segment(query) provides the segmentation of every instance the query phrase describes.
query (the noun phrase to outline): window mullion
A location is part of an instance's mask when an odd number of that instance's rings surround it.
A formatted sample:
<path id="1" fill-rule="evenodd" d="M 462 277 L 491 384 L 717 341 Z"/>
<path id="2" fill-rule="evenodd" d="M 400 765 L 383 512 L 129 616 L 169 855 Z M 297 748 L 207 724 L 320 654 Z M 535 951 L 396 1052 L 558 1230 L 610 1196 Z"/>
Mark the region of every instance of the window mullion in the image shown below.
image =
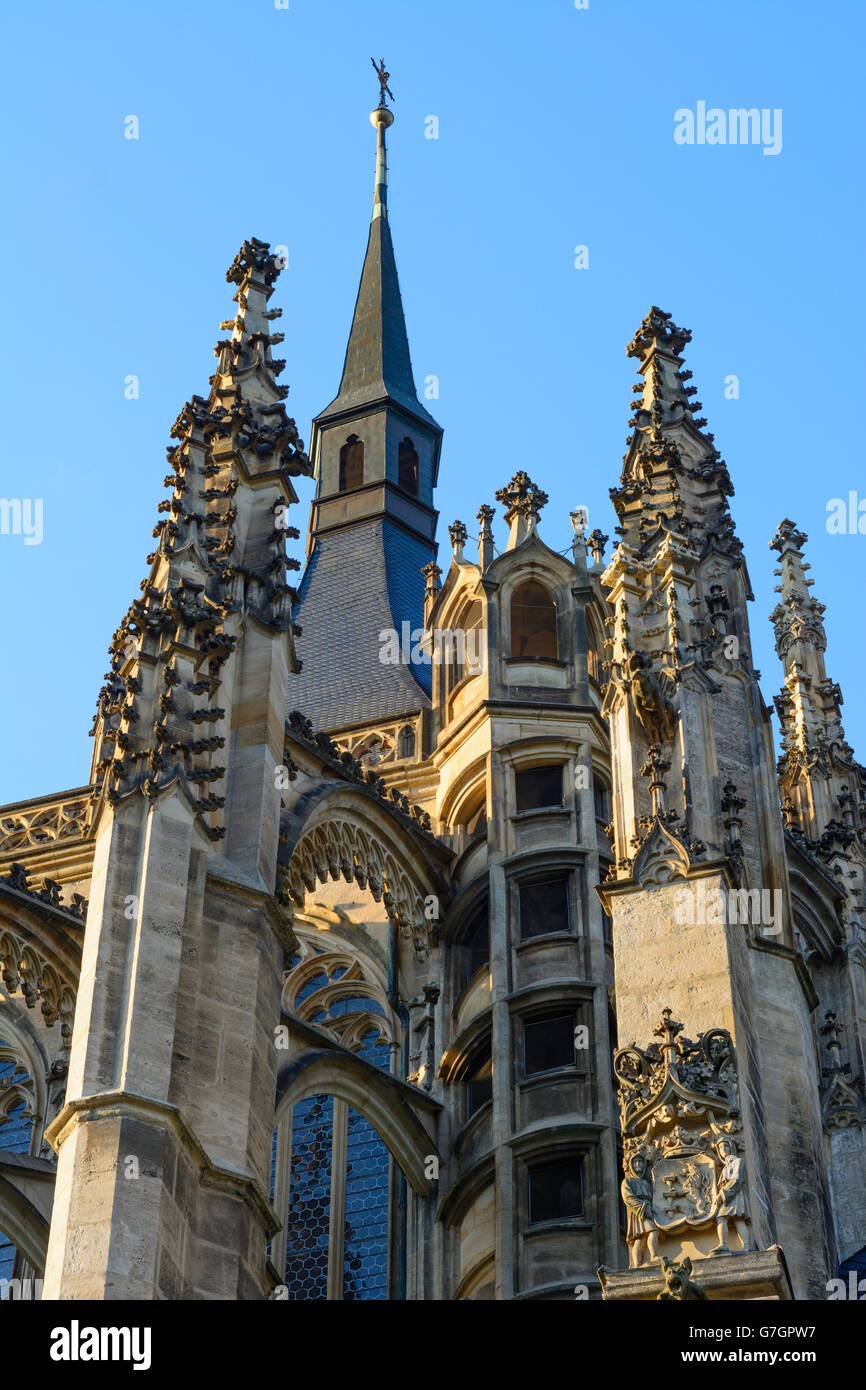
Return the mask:
<path id="1" fill-rule="evenodd" d="M 333 1103 L 333 1131 L 331 1161 L 331 1185 L 329 1231 L 328 1300 L 342 1300 L 344 1276 L 344 1244 L 345 1222 L 348 1108 L 345 1102 L 335 1097 Z"/>

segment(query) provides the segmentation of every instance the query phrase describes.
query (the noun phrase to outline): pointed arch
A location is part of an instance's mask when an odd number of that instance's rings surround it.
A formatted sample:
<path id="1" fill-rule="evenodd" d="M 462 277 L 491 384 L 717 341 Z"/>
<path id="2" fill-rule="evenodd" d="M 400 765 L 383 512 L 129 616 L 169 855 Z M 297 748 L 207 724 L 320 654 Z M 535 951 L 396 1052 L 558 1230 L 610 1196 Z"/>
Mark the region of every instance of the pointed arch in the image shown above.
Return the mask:
<path id="1" fill-rule="evenodd" d="M 340 492 L 352 491 L 363 486 L 364 480 L 364 442 L 356 434 L 350 434 L 340 450 L 339 455 L 339 477 L 338 486 Z"/>
<path id="2" fill-rule="evenodd" d="M 556 660 L 559 655 L 557 632 L 557 611 L 555 601 L 547 588 L 537 579 L 529 578 L 519 585 L 512 594 L 510 609 L 510 654 L 512 658 Z"/>
<path id="3" fill-rule="evenodd" d="M 411 438 L 407 437 L 398 444 L 398 487 L 414 496 L 418 496 L 419 488 L 419 458 L 417 450 Z"/>

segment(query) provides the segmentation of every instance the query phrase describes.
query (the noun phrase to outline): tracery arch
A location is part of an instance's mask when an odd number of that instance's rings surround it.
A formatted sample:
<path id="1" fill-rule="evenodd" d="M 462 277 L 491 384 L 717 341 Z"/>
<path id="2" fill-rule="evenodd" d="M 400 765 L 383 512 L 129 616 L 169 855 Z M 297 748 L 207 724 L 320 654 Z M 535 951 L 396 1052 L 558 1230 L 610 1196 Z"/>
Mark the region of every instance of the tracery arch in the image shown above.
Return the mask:
<path id="1" fill-rule="evenodd" d="M 427 910 L 429 896 L 434 889 L 432 883 L 422 881 L 423 867 L 413 863 L 397 846 L 396 841 L 352 809 L 342 806 L 318 820 L 303 831 L 281 867 L 281 896 L 299 908 L 318 883 L 342 880 L 368 890 L 376 902 L 380 902 L 405 939 L 412 940 L 417 957 L 422 958 L 427 954 L 432 919 Z"/>

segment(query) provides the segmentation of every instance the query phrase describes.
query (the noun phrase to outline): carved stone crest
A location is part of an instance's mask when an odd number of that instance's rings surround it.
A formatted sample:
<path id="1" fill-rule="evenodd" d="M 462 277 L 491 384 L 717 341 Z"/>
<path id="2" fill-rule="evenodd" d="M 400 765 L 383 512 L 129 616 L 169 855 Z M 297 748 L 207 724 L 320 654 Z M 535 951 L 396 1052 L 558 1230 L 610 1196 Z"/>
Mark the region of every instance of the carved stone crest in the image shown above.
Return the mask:
<path id="1" fill-rule="evenodd" d="M 753 1249 L 745 1163 L 742 1147 L 736 1062 L 732 1039 L 726 1029 L 711 1029 L 694 1041 L 681 1036 L 682 1025 L 672 1019 L 670 1009 L 665 1009 L 655 1034 L 661 1041 L 643 1050 L 634 1045 L 616 1050 L 613 1067 L 618 1082 L 625 1166 L 622 1196 L 627 1214 L 627 1238 L 631 1268 L 669 1255 L 682 1256 L 685 1240 L 697 1257 Z"/>

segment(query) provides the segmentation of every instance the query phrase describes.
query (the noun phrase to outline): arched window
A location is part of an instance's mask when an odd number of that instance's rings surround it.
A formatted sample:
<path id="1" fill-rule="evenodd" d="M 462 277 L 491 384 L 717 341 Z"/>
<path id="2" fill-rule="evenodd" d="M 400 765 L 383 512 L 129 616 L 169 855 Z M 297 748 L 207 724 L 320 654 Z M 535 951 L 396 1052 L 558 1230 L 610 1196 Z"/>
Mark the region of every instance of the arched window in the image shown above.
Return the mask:
<path id="1" fill-rule="evenodd" d="M 17 1155 L 28 1155 L 32 1152 L 34 1132 L 33 1092 L 30 1078 L 14 1043 L 0 1034 L 0 1148 Z M 0 1229 L 0 1279 L 11 1279 L 20 1274 L 21 1258 L 9 1237 Z"/>
<path id="2" fill-rule="evenodd" d="M 462 991 L 483 967 L 488 966 L 490 954 L 488 909 L 486 903 L 473 918 L 464 934 L 460 945 L 459 958 L 458 990 Z"/>
<path id="3" fill-rule="evenodd" d="M 341 1299 L 345 1301 L 380 1300 L 389 1298 L 388 1244 L 391 1161 L 387 1147 L 367 1117 L 333 1095 L 319 1094 L 302 1099 L 281 1119 L 274 1133 L 271 1196 L 284 1218 L 284 1232 L 273 1239 L 272 1258 L 285 1272 L 286 1294 L 290 1301 Z M 382 987 L 367 977 L 360 958 L 343 949 L 329 950 L 301 928 L 298 933 L 301 950 L 290 962 L 283 988 L 283 1006 L 297 1018 L 330 1033 L 353 1052 L 384 1072 L 391 1071 L 392 1024 L 379 997 Z"/>
<path id="4" fill-rule="evenodd" d="M 434 657 L 445 664 L 444 685 L 446 698 L 465 678 L 480 674 L 484 666 L 486 635 L 483 625 L 483 609 L 480 601 L 474 599 L 464 610 L 454 629 L 450 632 L 442 633 L 438 648 L 434 647 Z"/>
<path id="5" fill-rule="evenodd" d="M 352 433 L 340 449 L 339 460 L 339 492 L 354 490 L 361 487 L 364 481 L 364 442 Z"/>
<path id="6" fill-rule="evenodd" d="M 398 487 L 416 496 L 418 492 L 418 469 L 419 463 L 418 454 L 411 439 L 407 437 L 401 441 L 398 447 Z"/>
<path id="7" fill-rule="evenodd" d="M 558 659 L 556 612 L 555 603 L 544 586 L 534 580 L 528 580 L 515 590 L 511 603 L 511 658 Z"/>
<path id="8" fill-rule="evenodd" d="M 601 683 L 601 647 L 595 625 L 592 621 L 587 620 L 587 666 L 589 678 L 597 684 Z"/>
<path id="9" fill-rule="evenodd" d="M 415 730 L 410 726 L 406 726 L 400 731 L 398 742 L 398 757 L 402 759 L 414 757 L 415 753 Z"/>
<path id="10" fill-rule="evenodd" d="M 612 814 L 611 792 L 609 786 L 597 773 L 593 772 L 593 786 L 594 808 L 596 819 L 606 825 L 610 821 Z"/>

